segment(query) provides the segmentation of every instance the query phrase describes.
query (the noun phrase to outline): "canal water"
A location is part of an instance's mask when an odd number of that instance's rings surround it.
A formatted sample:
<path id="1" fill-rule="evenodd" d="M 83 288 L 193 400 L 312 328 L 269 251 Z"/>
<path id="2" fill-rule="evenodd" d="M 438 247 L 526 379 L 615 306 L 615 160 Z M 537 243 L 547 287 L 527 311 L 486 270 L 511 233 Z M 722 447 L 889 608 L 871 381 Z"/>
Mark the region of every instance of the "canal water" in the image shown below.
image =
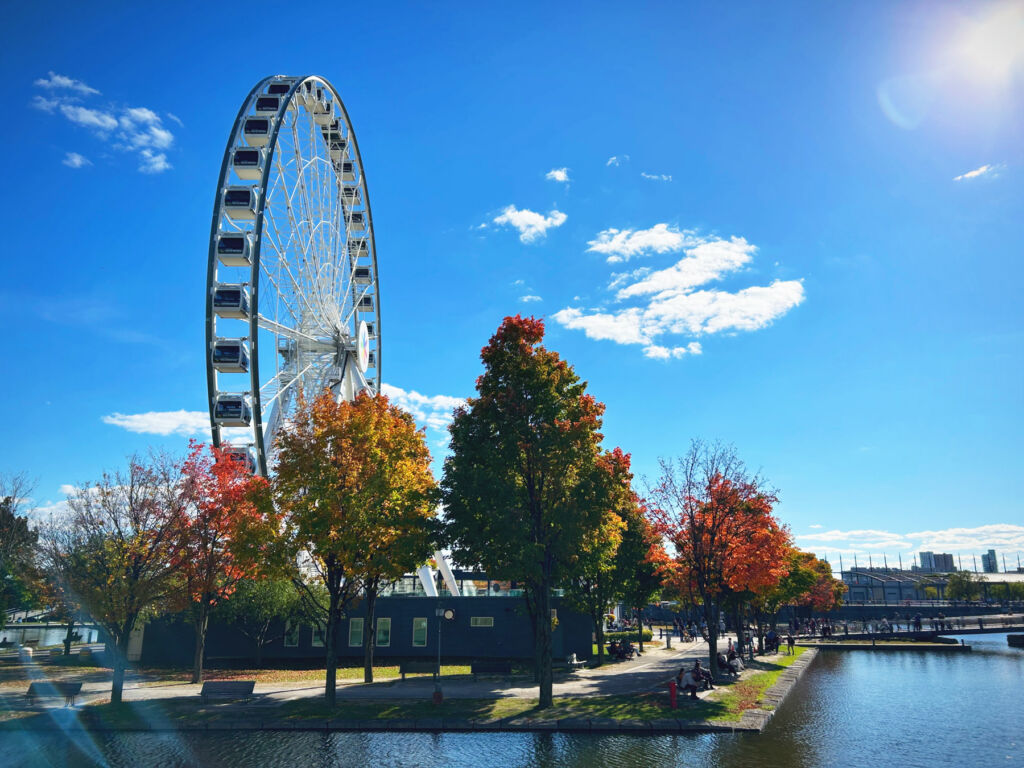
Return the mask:
<path id="1" fill-rule="evenodd" d="M 551 734 L 271 733 L 136 733 L 88 735 L 70 749 L 65 737 L 44 733 L 0 733 L 0 765 L 13 766 L 88 765 L 123 766 L 373 766 L 455 766 L 469 768 L 517 766 L 585 767 L 688 766 L 791 768 L 858 767 L 1024 766 L 1024 651 L 1008 648 L 1004 634 L 965 637 L 975 650 L 971 653 L 884 652 L 822 652 L 761 735 L 708 734 L 687 736 L 598 736 Z"/>

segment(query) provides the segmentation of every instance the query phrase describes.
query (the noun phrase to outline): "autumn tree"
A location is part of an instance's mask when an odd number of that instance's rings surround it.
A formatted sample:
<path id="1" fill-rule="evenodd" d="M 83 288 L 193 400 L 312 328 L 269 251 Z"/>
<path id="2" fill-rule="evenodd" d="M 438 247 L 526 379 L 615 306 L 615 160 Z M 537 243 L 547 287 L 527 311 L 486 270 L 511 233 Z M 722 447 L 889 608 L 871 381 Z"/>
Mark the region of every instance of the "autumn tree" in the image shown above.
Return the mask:
<path id="1" fill-rule="evenodd" d="M 182 479 L 180 465 L 163 455 L 148 460 L 132 457 L 127 473 L 106 474 L 96 484 L 79 486 L 68 497 L 69 512 L 66 518 L 54 521 L 48 533 L 59 553 L 59 577 L 65 590 L 74 597 L 105 633 L 112 650 L 113 677 L 111 703 L 121 703 L 128 646 L 132 631 L 174 594 L 178 572 L 175 555 L 176 527 L 185 503 L 180 490 Z"/>
<path id="2" fill-rule="evenodd" d="M 209 615 L 216 604 L 231 595 L 241 581 L 273 568 L 278 559 L 280 516 L 274 509 L 267 479 L 250 473 L 246 465 L 217 448 L 207 446 L 191 441 L 189 454 L 184 463 L 181 490 L 185 503 L 179 506 L 180 514 L 176 531 L 175 556 L 181 572 L 185 596 L 191 610 L 195 632 L 195 646 L 191 683 L 201 682 Z"/>
<path id="3" fill-rule="evenodd" d="M 775 584 L 786 573 L 786 547 L 789 541 L 788 532 L 778 524 L 772 513 L 777 495 L 765 488 L 762 478 L 750 475 L 731 447 L 694 441 L 686 454 L 674 460 L 661 459 L 661 477 L 650 490 L 659 524 L 673 546 L 672 576 L 678 590 L 691 595 L 702 604 L 708 631 L 710 668 L 717 672 L 717 646 L 719 615 L 722 601 L 735 599 L 740 594 L 754 594 Z"/>
<path id="4" fill-rule="evenodd" d="M 624 603 L 635 611 L 638 622 L 638 648 L 643 653 L 643 611 L 661 592 L 669 565 L 659 529 L 649 518 L 647 506 L 639 502 L 634 493 L 632 504 L 625 509 L 622 540 L 616 555 L 614 576 L 619 589 L 619 594 Z"/>
<path id="5" fill-rule="evenodd" d="M 280 437 L 275 492 L 279 507 L 286 513 L 288 536 L 304 568 L 325 589 L 316 591 L 302 578 L 295 581 L 318 621 L 325 628 L 326 700 L 332 707 L 336 700 L 337 634 L 341 617 L 369 586 L 374 593 L 388 580 L 397 577 L 423 560 L 430 550 L 422 524 L 431 516 L 435 501 L 427 449 L 409 414 L 390 404 L 386 396 L 361 394 L 352 402 L 338 402 L 326 391 L 311 402 L 302 400 L 295 416 Z M 372 665 L 372 650 L 365 652 Z"/>
<path id="6" fill-rule="evenodd" d="M 776 583 L 767 586 L 756 593 L 751 603 L 759 629 L 763 623 L 767 622 L 775 629 L 779 612 L 784 605 L 795 605 L 812 590 L 817 580 L 817 575 L 810 563 L 815 559 L 813 554 L 804 552 L 794 547 L 789 547 L 785 557 L 786 561 L 785 572 Z"/>
<path id="7" fill-rule="evenodd" d="M 776 584 L 767 586 L 755 593 L 751 605 L 756 621 L 759 640 L 763 644 L 764 630 L 766 623 L 775 630 L 779 611 L 784 605 L 805 606 L 814 611 L 827 612 L 841 605 L 845 587 L 843 583 L 832 576 L 831 564 L 818 558 L 813 554 L 789 545 L 785 557 L 785 572 Z"/>
<path id="8" fill-rule="evenodd" d="M 534 635 L 541 709 L 552 705 L 552 589 L 567 580 L 575 559 L 601 527 L 607 510 L 583 502 L 598 454 L 603 406 L 585 392 L 586 386 L 558 354 L 541 346 L 545 327 L 540 319 L 507 316 L 480 355 L 485 369 L 476 382 L 478 396 L 456 411 L 451 428 L 451 454 L 445 461 L 442 485 L 451 549 L 459 562 L 481 565 L 492 578 L 513 579 L 522 584 Z"/>
<path id="9" fill-rule="evenodd" d="M 566 601 L 572 607 L 590 616 L 594 623 L 597 645 L 597 665 L 603 665 L 605 653 L 604 642 L 605 615 L 612 602 L 621 596 L 621 582 L 616 577 L 616 559 L 625 526 L 623 519 L 637 502 L 631 487 L 630 457 L 617 448 L 612 451 L 602 453 L 597 460 L 582 503 L 607 510 L 600 525 L 588 533 L 586 540 L 571 568 L 571 574 L 566 584 Z"/>
<path id="10" fill-rule="evenodd" d="M 811 556 L 806 562 L 806 567 L 814 574 L 814 582 L 808 591 L 797 598 L 797 603 L 809 606 L 812 610 L 820 612 L 828 612 L 841 606 L 846 589 L 844 583 L 833 576 L 831 563 L 806 552 Z"/>
<path id="11" fill-rule="evenodd" d="M 353 430 L 366 438 L 354 446 L 356 453 L 355 461 L 362 463 L 368 470 L 359 477 L 361 506 L 350 533 L 363 542 L 355 563 L 355 571 L 360 582 L 366 611 L 364 641 L 364 682 L 373 682 L 373 657 L 375 645 L 375 607 L 381 591 L 423 563 L 431 553 L 435 530 L 432 524 L 438 499 L 436 484 L 430 469 L 430 454 L 425 442 L 425 430 L 417 430 L 412 415 L 391 403 L 385 395 L 374 397 L 364 396 L 356 402 L 353 414 Z"/>

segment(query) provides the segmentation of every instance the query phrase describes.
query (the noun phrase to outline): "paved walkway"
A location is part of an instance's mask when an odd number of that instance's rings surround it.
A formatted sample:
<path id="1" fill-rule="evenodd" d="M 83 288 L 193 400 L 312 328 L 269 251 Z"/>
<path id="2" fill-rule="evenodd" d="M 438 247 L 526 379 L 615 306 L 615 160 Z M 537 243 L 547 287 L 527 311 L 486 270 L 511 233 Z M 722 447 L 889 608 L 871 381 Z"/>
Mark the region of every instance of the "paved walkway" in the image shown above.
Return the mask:
<path id="1" fill-rule="evenodd" d="M 684 664 L 691 665 L 697 658 L 706 663 L 708 648 L 704 641 L 674 645 L 672 650 L 648 647 L 643 655 L 632 660 L 610 663 L 598 668 L 581 670 L 574 673 L 556 672 L 554 696 L 585 696 L 633 694 L 666 691 L 666 683 Z M 428 676 L 406 678 L 391 678 L 370 684 L 353 681 L 338 681 L 338 700 L 429 699 L 434 689 L 433 679 Z M 510 697 L 539 698 L 538 686 L 525 678 L 506 680 L 488 677 L 474 682 L 469 675 L 442 679 L 442 689 L 447 699 L 480 699 Z M 202 685 L 179 682 L 155 683 L 130 680 L 125 684 L 124 701 L 146 701 L 180 698 L 197 698 Z M 256 685 L 254 704 L 274 705 L 286 701 L 323 696 L 323 681 L 302 681 L 291 683 L 261 683 Z M 110 681 L 84 682 L 78 702 L 82 704 L 109 698 Z M 23 708 L 26 686 L 16 688 L 6 686 L 0 690 L 0 708 Z M 48 700 L 46 704 L 60 705 L 59 700 Z"/>

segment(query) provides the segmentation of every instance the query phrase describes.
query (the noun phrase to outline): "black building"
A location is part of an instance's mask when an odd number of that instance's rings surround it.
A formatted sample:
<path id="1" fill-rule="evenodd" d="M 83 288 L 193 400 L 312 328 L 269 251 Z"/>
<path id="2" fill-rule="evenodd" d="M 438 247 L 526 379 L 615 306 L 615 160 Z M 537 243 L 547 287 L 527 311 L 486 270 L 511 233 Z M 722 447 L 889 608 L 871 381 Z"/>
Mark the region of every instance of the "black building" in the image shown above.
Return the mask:
<path id="1" fill-rule="evenodd" d="M 377 599 L 375 628 L 366 627 L 365 606 L 359 605 L 340 623 L 336 649 L 342 664 L 361 664 L 364 632 L 374 631 L 376 659 L 385 664 L 411 658 L 437 659 L 439 621 L 443 664 L 480 659 L 530 660 L 534 654 L 534 637 L 524 598 L 506 592 L 504 596 L 433 597 L 395 594 Z M 186 666 L 191 664 L 195 645 L 193 625 L 183 620 L 159 619 L 145 625 L 139 663 L 143 666 Z M 324 654 L 323 630 L 311 624 L 292 624 L 271 634 L 285 636 L 263 646 L 262 663 L 308 666 L 322 665 Z M 558 660 L 574 653 L 581 659 L 591 658 L 593 629 L 591 618 L 566 608 L 557 596 L 552 600 L 557 624 L 553 634 L 553 657 Z M 239 666 L 252 664 L 258 655 L 256 645 L 232 625 L 210 621 L 206 644 L 206 662 L 213 665 Z M 436 616 L 437 608 L 453 610 L 451 621 Z"/>

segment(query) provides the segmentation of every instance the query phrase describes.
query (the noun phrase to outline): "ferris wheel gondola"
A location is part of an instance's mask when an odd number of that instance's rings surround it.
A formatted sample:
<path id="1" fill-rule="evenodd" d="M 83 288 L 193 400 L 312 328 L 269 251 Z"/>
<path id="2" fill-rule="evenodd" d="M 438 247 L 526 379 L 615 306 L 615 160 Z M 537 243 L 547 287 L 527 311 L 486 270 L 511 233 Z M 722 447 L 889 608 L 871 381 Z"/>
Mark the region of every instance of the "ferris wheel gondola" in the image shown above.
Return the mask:
<path id="1" fill-rule="evenodd" d="M 295 411 L 300 390 L 310 397 L 328 389 L 338 398 L 352 400 L 360 391 L 379 392 L 381 356 L 379 280 L 368 190 L 354 130 L 345 107 L 333 86 L 324 78 L 272 76 L 258 83 L 245 99 L 233 125 L 222 162 L 213 211 L 207 271 L 205 351 L 212 441 L 265 477 L 273 466 L 277 436 Z"/>

